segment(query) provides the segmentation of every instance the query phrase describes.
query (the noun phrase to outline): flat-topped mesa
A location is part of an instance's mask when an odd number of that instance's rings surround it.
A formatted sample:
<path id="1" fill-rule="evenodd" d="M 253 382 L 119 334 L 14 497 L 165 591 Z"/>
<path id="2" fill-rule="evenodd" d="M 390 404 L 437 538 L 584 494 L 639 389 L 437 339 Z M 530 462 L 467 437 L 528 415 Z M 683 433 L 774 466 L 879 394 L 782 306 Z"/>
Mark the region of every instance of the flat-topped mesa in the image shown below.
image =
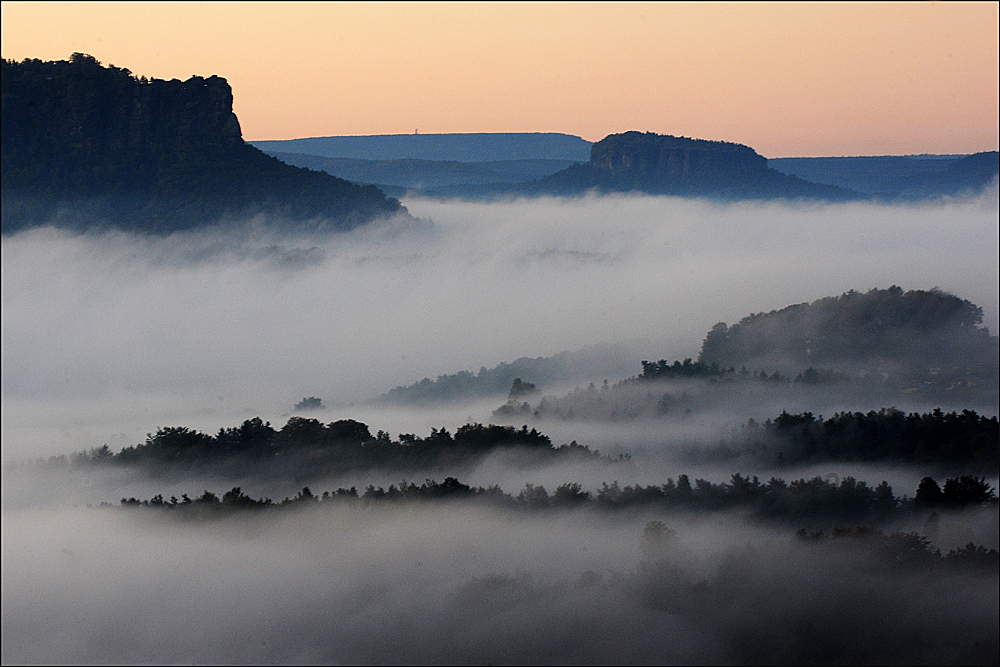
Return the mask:
<path id="1" fill-rule="evenodd" d="M 640 184 L 644 189 L 673 188 L 687 184 L 694 187 L 735 182 L 755 182 L 767 177 L 767 160 L 748 146 L 730 142 L 712 141 L 632 131 L 611 135 L 592 145 L 590 165 L 608 174 L 614 183 Z"/>
<path id="2" fill-rule="evenodd" d="M 777 172 L 769 167 L 766 159 L 747 146 L 735 143 L 629 131 L 610 135 L 592 145 L 590 162 L 574 165 L 533 183 L 530 190 L 542 194 L 570 196 L 591 192 L 604 193 L 626 192 L 687 197 L 701 197 L 725 201 L 780 199 L 805 199 L 831 201 L 863 200 L 863 195 L 843 188 L 813 183 Z"/>
<path id="3" fill-rule="evenodd" d="M 45 224 L 81 229 L 112 227 L 157 234 L 259 218 L 279 227 L 307 231 L 332 231 L 348 229 L 382 217 L 407 214 L 397 199 L 389 199 L 376 186 L 362 186 L 321 172 L 289 166 L 245 143 L 233 107 L 233 93 L 225 78 L 193 76 L 185 81 L 138 78 L 126 69 L 103 65 L 90 56 L 75 53 L 69 61 L 2 60 L 2 110 L 0 126 L 2 185 L 0 231 L 6 234 Z"/>

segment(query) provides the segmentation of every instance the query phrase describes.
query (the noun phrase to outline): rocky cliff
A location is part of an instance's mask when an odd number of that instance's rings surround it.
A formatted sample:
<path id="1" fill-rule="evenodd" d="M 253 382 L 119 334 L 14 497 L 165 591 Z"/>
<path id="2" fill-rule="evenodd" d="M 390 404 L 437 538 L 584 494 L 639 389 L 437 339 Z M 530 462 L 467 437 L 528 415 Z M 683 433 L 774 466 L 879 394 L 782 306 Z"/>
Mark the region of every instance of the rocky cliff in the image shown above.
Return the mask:
<path id="1" fill-rule="evenodd" d="M 767 160 L 747 146 L 726 142 L 698 140 L 651 133 L 627 132 L 622 134 L 611 135 L 593 145 L 591 150 L 590 165 L 594 168 L 604 171 L 612 182 L 641 184 L 650 187 L 668 187 L 672 185 L 743 182 L 752 183 L 767 176 Z"/>
<path id="2" fill-rule="evenodd" d="M 90 56 L 75 53 L 69 61 L 2 61 L 2 226 L 4 234 L 45 223 L 83 228 L 107 225 L 144 231 L 165 232 L 262 214 L 277 222 L 302 227 L 348 228 L 376 217 L 402 211 L 398 201 L 389 198 L 372 186 L 362 187 L 320 172 L 288 166 L 243 142 L 229 84 L 222 77 L 192 77 L 185 81 L 136 78 L 126 69 L 103 66 Z"/>

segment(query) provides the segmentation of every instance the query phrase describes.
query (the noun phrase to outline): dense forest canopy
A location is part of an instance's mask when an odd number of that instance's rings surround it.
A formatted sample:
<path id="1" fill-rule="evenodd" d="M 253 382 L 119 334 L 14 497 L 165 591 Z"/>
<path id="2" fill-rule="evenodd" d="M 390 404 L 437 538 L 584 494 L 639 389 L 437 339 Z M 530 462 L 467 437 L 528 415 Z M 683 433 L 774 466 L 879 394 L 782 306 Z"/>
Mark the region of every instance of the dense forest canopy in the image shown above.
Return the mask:
<path id="1" fill-rule="evenodd" d="M 104 66 L 91 56 L 76 53 L 67 61 L 2 61 L 2 228 L 5 235 L 35 225 L 52 223 L 79 228 L 106 225 L 139 231 L 163 233 L 217 222 L 221 219 L 266 214 L 277 220 L 311 228 L 343 229 L 403 210 L 397 200 L 388 198 L 374 186 L 359 186 L 321 172 L 289 166 L 245 143 L 232 106 L 232 90 L 224 78 L 194 76 L 185 81 L 138 78 L 122 67 Z"/>
<path id="2" fill-rule="evenodd" d="M 394 441 L 385 430 L 372 435 L 367 424 L 351 419 L 342 419 L 325 424 L 314 418 L 293 416 L 278 430 L 258 417 L 245 421 L 237 427 L 221 428 L 214 436 L 182 426 L 160 427 L 142 443 L 123 448 L 116 454 L 106 445 L 66 457 L 49 458 L 49 464 L 141 466 L 152 471 L 233 472 L 264 472 L 293 476 L 321 476 L 380 467 L 394 469 L 439 466 L 460 466 L 476 462 L 497 449 L 517 449 L 529 460 L 542 461 L 558 457 L 600 458 L 600 454 L 574 442 L 556 447 L 547 436 L 532 428 L 470 423 L 457 428 L 453 434 L 445 428 L 433 428 L 426 438 L 403 432 Z"/>

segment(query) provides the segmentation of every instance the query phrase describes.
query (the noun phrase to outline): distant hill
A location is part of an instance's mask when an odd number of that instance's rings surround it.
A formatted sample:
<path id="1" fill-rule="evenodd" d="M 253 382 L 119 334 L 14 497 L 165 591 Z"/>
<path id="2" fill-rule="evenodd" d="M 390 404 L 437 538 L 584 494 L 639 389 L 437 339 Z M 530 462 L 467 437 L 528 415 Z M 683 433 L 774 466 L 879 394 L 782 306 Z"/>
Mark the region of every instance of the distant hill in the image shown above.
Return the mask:
<path id="1" fill-rule="evenodd" d="M 252 142 L 255 146 L 291 165 L 316 169 L 358 183 L 374 184 L 395 196 L 418 195 L 444 198 L 491 199 L 506 197 L 550 195 L 575 196 L 591 190 L 602 192 L 640 192 L 737 200 L 779 198 L 845 201 L 869 198 L 915 200 L 979 190 L 997 177 L 997 152 L 963 156 L 898 156 L 765 159 L 748 146 L 730 142 L 710 141 L 650 133 L 628 132 L 610 135 L 595 144 L 571 135 L 552 133 L 490 133 L 339 136 Z"/>
<path id="2" fill-rule="evenodd" d="M 758 198 L 803 198 L 839 201 L 864 198 L 858 193 L 834 186 L 813 183 L 769 169 L 767 160 L 748 147 L 735 143 L 701 140 L 650 133 L 629 132 L 608 136 L 595 144 L 564 134 L 492 134 L 392 135 L 361 137 L 331 137 L 254 143 L 286 163 L 318 169 L 357 182 L 374 183 L 400 195 L 407 193 L 446 198 L 492 199 L 499 197 L 552 195 L 573 196 L 592 190 L 604 192 L 640 192 L 735 199 Z"/>
<path id="3" fill-rule="evenodd" d="M 747 146 L 730 142 L 712 141 L 631 131 L 606 137 L 592 146 L 590 160 L 585 164 L 578 164 L 540 180 L 525 189 L 542 194 L 570 195 L 592 190 L 603 192 L 635 192 L 730 199 L 806 198 L 839 201 L 863 198 L 861 194 L 839 187 L 813 183 L 769 169 L 766 159 Z"/>
<path id="4" fill-rule="evenodd" d="M 393 187 L 409 190 L 428 190 L 439 192 L 444 188 L 461 188 L 472 185 L 520 183 L 534 180 L 564 169 L 574 163 L 570 160 L 548 159 L 529 159 L 471 162 L 466 162 L 404 158 L 388 160 L 366 160 L 351 158 L 335 158 L 304 154 L 267 151 L 271 155 L 291 165 L 324 171 L 328 173 L 353 182 L 376 184 L 387 192 Z"/>
<path id="5" fill-rule="evenodd" d="M 289 166 L 244 143 L 232 105 L 232 92 L 226 80 L 216 76 L 167 81 L 134 77 L 127 69 L 103 66 L 91 56 L 74 53 L 69 61 L 2 61 L 2 233 L 7 234 L 35 225 L 50 224 L 78 228 L 110 226 L 159 234 L 263 213 L 273 222 L 309 229 L 346 229 L 378 217 L 406 211 L 374 186 L 359 186 L 320 172 Z"/>
<path id="6" fill-rule="evenodd" d="M 927 373 L 930 368 L 950 372 L 956 369 L 974 371 L 990 377 L 995 392 L 998 370 L 998 339 L 982 326 L 983 310 L 971 302 L 938 290 L 905 292 L 896 285 L 886 289 L 873 289 L 865 293 L 850 291 L 840 296 L 789 306 L 780 310 L 749 315 L 730 327 L 720 322 L 706 335 L 699 358 L 702 364 L 716 363 L 722 366 L 773 366 L 792 372 L 811 366 L 858 370 Z"/>
<path id="7" fill-rule="evenodd" d="M 591 143 L 577 136 L 558 133 L 455 133 L 451 134 L 425 134 L 316 137 L 275 141 L 254 141 L 253 145 L 266 152 L 294 153 L 331 158 L 346 158 L 375 161 L 408 159 L 419 160 L 464 162 L 485 162 L 519 160 L 568 160 L 574 162 L 584 162 L 589 159 Z"/>
<path id="8" fill-rule="evenodd" d="M 782 173 L 818 183 L 839 186 L 874 196 L 886 198 L 920 199 L 980 190 L 1000 174 L 1000 155 L 995 151 L 966 156 L 954 155 L 844 157 L 796 158 L 775 158 L 768 161 L 769 166 Z"/>

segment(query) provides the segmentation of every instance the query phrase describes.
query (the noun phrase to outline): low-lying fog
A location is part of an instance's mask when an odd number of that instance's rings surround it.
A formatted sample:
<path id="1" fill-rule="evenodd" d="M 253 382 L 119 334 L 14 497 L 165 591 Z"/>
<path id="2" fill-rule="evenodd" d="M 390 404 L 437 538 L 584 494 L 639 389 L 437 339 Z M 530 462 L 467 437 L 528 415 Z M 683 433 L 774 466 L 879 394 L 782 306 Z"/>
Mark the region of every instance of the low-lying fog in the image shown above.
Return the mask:
<path id="1" fill-rule="evenodd" d="M 322 508 L 198 521 L 172 520 L 145 510 L 30 510 L 4 513 L 3 574 L 3 662 L 116 663 L 546 663 L 871 663 L 981 664 L 996 658 L 998 590 L 995 572 L 967 569 L 930 577 L 922 568 L 884 563 L 870 552 L 810 545 L 781 532 L 748 525 L 736 515 L 603 515 L 584 512 L 509 515 L 476 506 Z M 658 519 L 675 534 L 650 535 L 643 527 Z"/>
<path id="2" fill-rule="evenodd" d="M 2 459 L 6 463 L 109 445 L 114 452 L 162 426 L 186 426 L 210 433 L 258 415 L 280 428 L 303 397 L 321 397 L 327 408 L 307 415 L 326 422 L 350 417 L 396 436 L 486 422 L 505 397 L 408 409 L 359 402 L 425 378 L 605 343 L 623 346 L 635 361 L 611 382 L 640 373 L 639 360 L 696 357 L 705 334 L 716 322 L 872 287 L 941 288 L 982 306 L 990 331 L 998 329 L 998 196 L 995 188 L 979 198 L 917 206 L 760 204 L 721 205 L 667 198 L 621 197 L 481 203 L 405 201 L 421 224 L 386 223 L 332 237 L 279 236 L 254 225 L 153 239 L 112 232 L 79 235 L 43 228 L 2 239 Z M 150 480 L 127 470 L 7 470 L 3 484 L 3 663 L 42 662 L 419 662 L 624 663 L 866 662 L 995 663 L 999 592 L 995 569 L 930 576 L 871 563 L 865 553 L 827 551 L 796 541 L 789 529 L 749 522 L 737 513 L 550 511 L 516 512 L 475 504 L 322 506 L 188 521 L 152 510 L 82 507 L 127 496 L 222 493 L 238 483 L 252 497 L 295 495 L 285 479 L 166 476 Z M 542 468 L 521 468 L 500 452 L 462 470 L 411 471 L 411 481 L 454 474 L 476 487 L 497 484 L 514 495 L 528 482 L 553 488 L 574 481 L 593 491 L 602 482 L 657 484 L 683 473 L 721 483 L 734 473 L 890 482 L 897 497 L 914 494 L 924 469 L 842 464 L 774 471 L 692 457 L 683 444 L 797 406 L 764 402 L 682 423 L 647 419 L 629 423 L 539 422 L 556 446 L 571 441 L 631 460 L 563 463 Z M 997 548 L 996 507 L 943 517 L 935 546 L 948 550 L 971 540 Z M 399 471 L 373 470 L 315 483 L 313 491 L 399 482 Z M 651 547 L 643 528 L 660 520 L 677 534 Z M 888 528 L 918 532 L 924 525 L 915 519 Z"/>
<path id="3" fill-rule="evenodd" d="M 212 432 L 258 414 L 279 426 L 294 404 L 306 396 L 318 396 L 329 406 L 368 398 L 427 377 L 580 348 L 594 343 L 630 341 L 636 359 L 696 357 L 706 331 L 716 323 L 844 292 L 898 284 L 905 289 L 941 288 L 982 306 L 990 332 L 998 330 L 997 190 L 977 198 L 917 206 L 712 203 L 659 197 L 610 197 L 570 200 L 542 199 L 490 204 L 409 200 L 409 211 L 429 223 L 401 229 L 390 223 L 331 237 L 282 237 L 253 228 L 147 238 L 118 233 L 73 234 L 42 228 L 2 239 L 2 460 L 71 452 L 107 443 L 114 449 L 139 442 L 158 426 L 184 425 Z M 373 430 L 426 432 L 426 423 L 453 428 L 468 417 L 487 422 L 490 416 L 472 405 L 455 421 L 388 419 L 390 423 L 369 423 Z M 638 363 L 621 377 L 639 373 Z"/>

